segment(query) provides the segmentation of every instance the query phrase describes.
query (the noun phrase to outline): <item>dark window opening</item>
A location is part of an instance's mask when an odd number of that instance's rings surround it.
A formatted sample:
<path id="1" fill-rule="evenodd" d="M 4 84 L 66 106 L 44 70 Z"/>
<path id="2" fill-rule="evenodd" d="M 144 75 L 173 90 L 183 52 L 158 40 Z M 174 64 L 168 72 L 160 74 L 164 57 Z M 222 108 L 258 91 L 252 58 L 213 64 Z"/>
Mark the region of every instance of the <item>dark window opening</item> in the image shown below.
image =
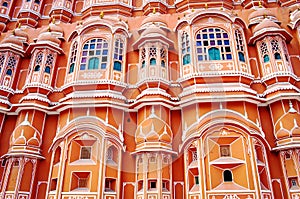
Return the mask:
<path id="1" fill-rule="evenodd" d="M 232 182 L 233 180 L 232 176 L 232 172 L 229 170 L 225 170 L 223 173 L 223 178 L 224 182 Z"/>

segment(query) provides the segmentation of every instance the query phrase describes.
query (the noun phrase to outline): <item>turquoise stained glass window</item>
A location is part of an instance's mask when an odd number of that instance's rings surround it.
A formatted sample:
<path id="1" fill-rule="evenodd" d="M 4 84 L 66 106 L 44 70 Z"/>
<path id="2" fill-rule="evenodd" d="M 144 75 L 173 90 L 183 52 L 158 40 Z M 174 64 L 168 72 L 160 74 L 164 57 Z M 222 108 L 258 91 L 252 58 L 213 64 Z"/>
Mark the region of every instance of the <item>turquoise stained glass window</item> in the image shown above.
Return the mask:
<path id="1" fill-rule="evenodd" d="M 280 54 L 279 53 L 275 53 L 274 56 L 274 57 L 276 60 L 280 60 L 281 58 Z"/>
<path id="2" fill-rule="evenodd" d="M 222 60 L 232 60 L 232 52 L 230 44 L 230 41 L 228 33 L 224 30 L 219 28 L 206 28 L 198 31 L 196 35 L 196 47 L 197 61 L 201 61 Z"/>
<path id="3" fill-rule="evenodd" d="M 114 64 L 113 69 L 117 71 L 121 71 L 121 63 L 119 61 L 115 61 Z"/>
<path id="4" fill-rule="evenodd" d="M 214 47 L 213 47 L 209 49 L 208 48 L 209 60 L 221 60 L 220 54 L 220 50 L 218 48 Z"/>
<path id="5" fill-rule="evenodd" d="M 156 65 L 156 59 L 155 58 L 151 58 L 150 61 L 150 65 Z"/>
<path id="6" fill-rule="evenodd" d="M 80 70 L 93 69 L 99 69 L 99 67 L 102 69 L 106 69 L 106 68 L 108 64 L 108 45 L 107 41 L 101 38 L 97 38 L 87 41 L 83 46 L 83 47 L 80 64 Z"/>
<path id="7" fill-rule="evenodd" d="M 245 62 L 245 58 L 244 53 L 240 52 L 238 52 L 238 55 L 239 61 Z"/>
<path id="8" fill-rule="evenodd" d="M 265 55 L 264 58 L 264 63 L 271 61 L 270 60 L 269 56 L 267 55 Z"/>
<path id="9" fill-rule="evenodd" d="M 96 57 L 92 57 L 91 59 L 90 57 L 88 64 L 88 68 L 89 70 L 98 69 L 99 67 L 99 59 Z"/>
<path id="10" fill-rule="evenodd" d="M 50 67 L 48 66 L 47 65 L 45 69 L 45 73 L 51 74 L 50 73 Z"/>

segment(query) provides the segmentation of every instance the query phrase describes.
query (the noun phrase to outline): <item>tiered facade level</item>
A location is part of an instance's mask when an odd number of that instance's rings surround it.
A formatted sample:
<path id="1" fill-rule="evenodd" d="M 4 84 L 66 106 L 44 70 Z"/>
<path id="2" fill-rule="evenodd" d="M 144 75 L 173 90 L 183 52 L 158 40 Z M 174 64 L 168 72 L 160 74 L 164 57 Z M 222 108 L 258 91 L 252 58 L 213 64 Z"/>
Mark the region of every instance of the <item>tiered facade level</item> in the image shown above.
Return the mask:
<path id="1" fill-rule="evenodd" d="M 212 0 L 208 1 L 196 0 L 0 0 L 0 189 L 0 199 L 300 199 L 300 7 L 298 0 Z"/>

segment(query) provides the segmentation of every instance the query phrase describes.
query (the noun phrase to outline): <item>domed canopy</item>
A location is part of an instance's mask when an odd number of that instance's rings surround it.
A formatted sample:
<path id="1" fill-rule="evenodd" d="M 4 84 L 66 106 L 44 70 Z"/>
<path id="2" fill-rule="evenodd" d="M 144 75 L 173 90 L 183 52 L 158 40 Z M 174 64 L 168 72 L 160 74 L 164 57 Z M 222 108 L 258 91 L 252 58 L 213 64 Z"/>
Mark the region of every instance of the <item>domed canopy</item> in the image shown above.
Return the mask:
<path id="1" fill-rule="evenodd" d="M 17 36 L 11 35 L 7 37 L 0 43 L 3 44 L 9 44 L 13 45 L 18 48 L 23 49 L 23 42 L 16 37 Z"/>
<path id="2" fill-rule="evenodd" d="M 151 24 L 142 34 L 142 36 L 153 36 L 153 34 L 167 36 L 167 33 L 156 25 L 155 24 Z"/>
<path id="3" fill-rule="evenodd" d="M 41 33 L 38 37 L 37 42 L 50 42 L 54 43 L 58 45 L 60 45 L 61 41 L 53 35 L 52 36 L 51 32 L 45 32 Z"/>
<path id="4" fill-rule="evenodd" d="M 264 20 L 253 29 L 253 33 L 255 33 L 261 30 L 272 29 L 280 29 L 280 26 L 274 22 L 267 18 L 264 19 Z"/>
<path id="5" fill-rule="evenodd" d="M 298 113 L 291 113 L 289 112 L 283 116 L 277 123 L 275 126 L 275 135 L 277 139 L 279 139 L 296 136 L 300 136 L 300 114 Z"/>
<path id="6" fill-rule="evenodd" d="M 136 143 L 138 144 L 146 142 L 162 142 L 170 144 L 172 142 L 172 138 L 173 136 L 172 131 L 167 123 L 156 117 L 150 117 L 145 120 L 137 127 L 136 136 Z"/>
<path id="7" fill-rule="evenodd" d="M 29 124 L 25 124 L 21 123 L 13 132 L 12 143 L 12 145 L 24 145 L 38 147 L 39 145 L 40 134 L 34 127 Z"/>

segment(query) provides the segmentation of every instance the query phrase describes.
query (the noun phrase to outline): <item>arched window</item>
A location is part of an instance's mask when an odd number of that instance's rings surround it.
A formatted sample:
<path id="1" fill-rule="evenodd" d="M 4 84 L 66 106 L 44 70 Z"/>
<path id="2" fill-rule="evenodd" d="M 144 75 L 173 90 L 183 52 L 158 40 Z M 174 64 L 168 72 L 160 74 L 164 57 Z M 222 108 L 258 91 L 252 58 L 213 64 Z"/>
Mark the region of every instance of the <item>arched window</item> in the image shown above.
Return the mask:
<path id="1" fill-rule="evenodd" d="M 281 51 L 281 48 L 278 41 L 274 39 L 274 40 L 271 41 L 272 52 L 273 52 L 275 60 L 281 60 L 281 53 L 280 55 Z"/>
<path id="2" fill-rule="evenodd" d="M 184 32 L 181 37 L 181 48 L 183 63 L 183 65 L 186 65 L 190 63 L 190 43 L 189 34 L 188 36 L 187 32 Z"/>
<path id="3" fill-rule="evenodd" d="M 122 66 L 120 62 L 118 61 L 114 61 L 114 64 L 113 69 L 117 71 L 121 71 L 122 68 L 120 67 Z"/>
<path id="4" fill-rule="evenodd" d="M 221 59 L 220 54 L 220 52 L 218 48 L 214 47 L 213 47 L 209 49 L 208 48 L 209 60 L 220 60 Z"/>
<path id="5" fill-rule="evenodd" d="M 34 69 L 35 73 L 36 72 L 40 71 L 40 65 L 36 65 Z"/>
<path id="6" fill-rule="evenodd" d="M 83 46 L 82 54 L 81 57 L 80 70 L 93 69 L 99 69 L 99 65 L 101 69 L 106 69 L 106 68 L 108 64 L 108 45 L 107 41 L 101 38 L 97 38 L 99 39 L 92 39 L 86 42 Z"/>
<path id="7" fill-rule="evenodd" d="M 281 57 L 279 53 L 277 51 L 274 55 L 275 60 L 281 60 Z"/>
<path id="8" fill-rule="evenodd" d="M 196 46 L 197 60 L 199 61 L 220 60 L 232 60 L 232 53 L 230 45 L 228 33 L 224 30 L 219 28 L 204 28 L 206 29 L 199 30 L 196 35 Z"/>
<path id="9" fill-rule="evenodd" d="M 239 61 L 244 62 L 245 62 L 245 47 L 243 38 L 242 34 L 239 30 L 235 30 L 235 36 L 236 44 L 236 48 L 238 53 L 238 57 Z"/>
<path id="10" fill-rule="evenodd" d="M 75 63 L 76 59 L 78 45 L 77 41 L 75 41 L 72 47 L 70 55 L 70 65 L 69 74 L 74 72 Z"/>
<path id="11" fill-rule="evenodd" d="M 70 65 L 69 74 L 74 72 L 74 69 L 75 63 L 73 63 Z"/>
<path id="12" fill-rule="evenodd" d="M 263 62 L 266 63 L 270 61 L 269 54 L 268 56 L 269 50 L 268 52 L 267 44 L 264 42 L 262 42 L 260 46 L 260 48 L 261 54 L 263 58 Z"/>
<path id="13" fill-rule="evenodd" d="M 266 63 L 270 61 L 270 59 L 268 55 L 266 55 L 262 58 L 264 59 L 264 63 Z"/>
<path id="14" fill-rule="evenodd" d="M 142 63 L 142 67 L 143 69 L 146 65 L 145 60 L 143 60 Z"/>
<path id="15" fill-rule="evenodd" d="M 238 55 L 239 61 L 244 62 L 245 62 L 245 58 L 244 53 L 240 52 L 238 52 Z"/>
<path id="16" fill-rule="evenodd" d="M 49 66 L 46 66 L 45 69 L 45 73 L 50 74 L 50 70 L 51 70 Z"/>
<path id="17" fill-rule="evenodd" d="M 150 61 L 150 65 L 156 65 L 156 59 L 155 58 L 151 58 Z"/>
<path id="18" fill-rule="evenodd" d="M 40 0 L 36 0 L 34 1 L 36 4 L 40 4 Z"/>
<path id="19" fill-rule="evenodd" d="M 163 60 L 161 60 L 161 66 L 164 67 L 165 67 L 165 61 Z"/>
<path id="20" fill-rule="evenodd" d="M 13 70 L 9 69 L 6 71 L 6 75 L 12 76 L 10 75 L 12 75 L 12 71 Z"/>
<path id="21" fill-rule="evenodd" d="M 97 57 L 93 57 L 89 59 L 88 65 L 88 69 L 91 70 L 98 69 L 99 67 L 99 59 Z"/>
<path id="22" fill-rule="evenodd" d="M 7 7 L 8 7 L 8 3 L 7 2 L 3 2 L 2 6 Z"/>
<path id="23" fill-rule="evenodd" d="M 190 63 L 190 54 L 187 54 L 183 56 L 183 65 L 186 65 Z"/>
<path id="24" fill-rule="evenodd" d="M 224 182 L 232 182 L 233 181 L 232 172 L 229 170 L 225 170 L 223 173 L 223 178 Z"/>
<path id="25" fill-rule="evenodd" d="M 113 69 L 119 71 L 123 70 L 122 69 L 121 64 L 122 66 L 123 58 L 124 44 L 122 40 L 121 39 L 117 39 L 115 42 L 114 53 L 114 65 Z"/>

